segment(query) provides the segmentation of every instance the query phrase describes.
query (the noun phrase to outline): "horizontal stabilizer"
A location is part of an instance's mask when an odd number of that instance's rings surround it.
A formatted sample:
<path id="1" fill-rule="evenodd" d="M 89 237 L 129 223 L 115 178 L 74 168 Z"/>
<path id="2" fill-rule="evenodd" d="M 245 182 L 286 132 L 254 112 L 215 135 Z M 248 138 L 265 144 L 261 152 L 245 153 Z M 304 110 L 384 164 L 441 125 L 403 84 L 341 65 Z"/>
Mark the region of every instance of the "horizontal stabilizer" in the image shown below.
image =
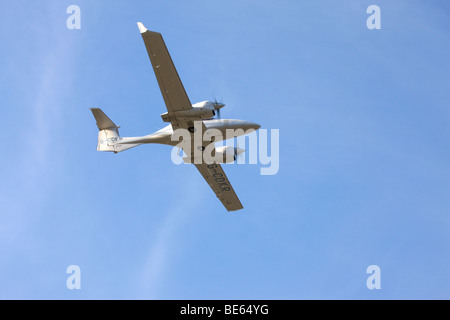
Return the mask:
<path id="1" fill-rule="evenodd" d="M 91 110 L 96 120 L 96 123 L 99 130 L 112 129 L 118 129 L 119 127 L 115 125 L 103 111 L 99 108 L 91 108 Z"/>

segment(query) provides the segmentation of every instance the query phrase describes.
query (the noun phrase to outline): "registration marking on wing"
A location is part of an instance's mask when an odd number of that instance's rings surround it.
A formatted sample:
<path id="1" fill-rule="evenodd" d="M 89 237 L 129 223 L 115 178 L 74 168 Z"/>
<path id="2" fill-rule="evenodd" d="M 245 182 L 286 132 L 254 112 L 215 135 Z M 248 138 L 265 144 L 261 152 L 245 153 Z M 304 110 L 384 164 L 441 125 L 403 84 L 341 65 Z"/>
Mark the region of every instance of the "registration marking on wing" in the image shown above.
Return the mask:
<path id="1" fill-rule="evenodd" d="M 217 184 L 218 189 L 223 192 L 230 191 L 231 189 L 229 181 L 226 178 L 222 172 L 218 172 L 216 168 L 218 167 L 217 164 L 209 164 L 211 165 L 207 165 L 208 170 L 210 171 L 211 175 L 214 179 L 214 180 Z"/>

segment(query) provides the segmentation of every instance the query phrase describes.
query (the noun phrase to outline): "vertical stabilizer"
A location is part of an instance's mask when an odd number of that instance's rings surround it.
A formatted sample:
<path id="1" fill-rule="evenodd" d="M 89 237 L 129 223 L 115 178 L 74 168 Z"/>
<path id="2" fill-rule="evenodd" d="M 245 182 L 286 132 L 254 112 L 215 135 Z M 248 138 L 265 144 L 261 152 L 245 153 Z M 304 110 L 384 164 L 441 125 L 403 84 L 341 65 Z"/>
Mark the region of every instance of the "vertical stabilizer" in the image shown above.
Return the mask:
<path id="1" fill-rule="evenodd" d="M 119 143 L 123 140 L 119 133 L 119 127 L 113 122 L 109 118 L 100 108 L 90 108 L 96 120 L 96 123 L 99 130 L 98 137 L 97 151 L 107 151 L 117 153 L 129 149 L 138 145 L 139 144 L 123 144 Z"/>

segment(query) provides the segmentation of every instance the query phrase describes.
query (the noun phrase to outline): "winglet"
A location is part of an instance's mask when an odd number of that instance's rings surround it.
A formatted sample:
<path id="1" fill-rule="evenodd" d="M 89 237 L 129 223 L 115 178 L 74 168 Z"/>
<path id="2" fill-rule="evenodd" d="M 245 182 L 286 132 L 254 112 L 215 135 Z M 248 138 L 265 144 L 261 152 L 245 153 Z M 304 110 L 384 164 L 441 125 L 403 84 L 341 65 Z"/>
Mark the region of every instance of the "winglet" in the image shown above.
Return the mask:
<path id="1" fill-rule="evenodd" d="M 149 30 L 140 22 L 137 22 L 137 24 L 141 34 L 146 32 L 147 31 Z"/>

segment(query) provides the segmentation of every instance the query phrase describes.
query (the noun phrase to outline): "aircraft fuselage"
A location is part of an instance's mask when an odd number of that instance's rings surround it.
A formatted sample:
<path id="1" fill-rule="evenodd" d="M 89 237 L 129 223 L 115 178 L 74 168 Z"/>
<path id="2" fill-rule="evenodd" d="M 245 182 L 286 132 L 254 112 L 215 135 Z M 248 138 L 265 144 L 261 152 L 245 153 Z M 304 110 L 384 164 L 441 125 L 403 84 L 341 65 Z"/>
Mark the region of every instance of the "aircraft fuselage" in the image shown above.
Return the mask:
<path id="1" fill-rule="evenodd" d="M 259 129 L 260 125 L 248 121 L 236 119 L 212 119 L 208 120 L 202 120 L 207 130 L 214 129 L 220 131 L 221 135 L 217 135 L 215 141 L 220 141 L 233 138 L 239 136 L 250 133 L 251 131 Z M 175 146 L 179 143 L 179 139 L 173 139 L 172 137 L 174 132 L 170 123 L 165 127 L 152 134 L 140 137 L 125 137 L 120 140 L 119 143 L 124 144 L 138 144 L 155 143 Z M 178 129 L 182 131 L 186 129 Z"/>

